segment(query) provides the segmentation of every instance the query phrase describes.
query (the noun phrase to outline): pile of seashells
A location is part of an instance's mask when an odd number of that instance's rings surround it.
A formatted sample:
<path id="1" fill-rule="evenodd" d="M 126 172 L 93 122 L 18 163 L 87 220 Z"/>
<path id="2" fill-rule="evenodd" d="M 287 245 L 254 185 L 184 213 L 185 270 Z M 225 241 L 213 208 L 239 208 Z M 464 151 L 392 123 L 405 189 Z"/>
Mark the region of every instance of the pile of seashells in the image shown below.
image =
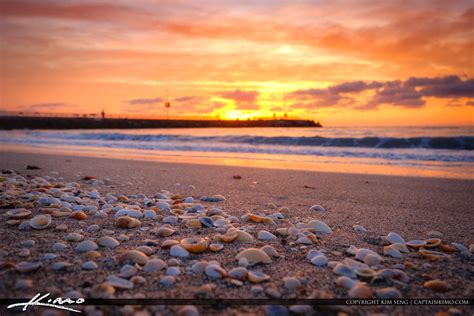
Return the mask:
<path id="1" fill-rule="evenodd" d="M 35 238 L 21 241 L 22 251 L 14 256 L 5 243 L 0 250 L 1 271 L 12 270 L 17 274 L 15 289 L 32 288 L 34 281 L 21 276 L 46 268 L 55 271 L 67 270 L 78 262 L 72 258 L 65 259 L 60 254 L 71 249 L 81 259 L 80 268 L 87 271 L 104 269 L 104 279 L 87 288 L 77 289 L 67 294 L 95 298 L 127 297 L 122 293 L 157 279 L 162 287 L 170 287 L 177 283 L 183 274 L 202 275 L 202 281 L 208 282 L 198 288 L 194 297 L 212 297 L 217 282 L 221 279 L 236 287 L 250 284 L 252 297 L 264 292 L 269 297 L 278 298 L 283 296 L 278 288 L 269 285 L 265 290 L 259 285 L 274 281 L 273 277 L 254 267 L 269 265 L 284 259 L 285 255 L 270 245 L 256 247 L 256 241 L 270 242 L 284 239 L 288 247 L 302 245 L 308 252 L 301 255 L 302 269 L 331 269 L 337 286 L 347 290 L 347 298 L 403 298 L 403 288 L 411 279 L 405 268 L 410 265 L 409 260 L 388 268 L 383 264 L 388 257 L 402 260 L 409 254 L 416 254 L 430 262 L 450 259 L 453 254 L 472 259 L 474 244 L 467 247 L 458 243 L 445 243 L 440 232 L 430 232 L 428 239 L 406 241 L 399 234 L 392 232 L 381 238 L 382 247 L 380 255 L 376 250 L 351 246 L 346 249 L 347 257 L 340 261 L 330 261 L 327 256 L 329 249 L 317 249 L 321 241 L 334 230 L 321 220 L 313 219 L 306 222 L 292 223 L 290 210 L 286 207 L 266 206 L 275 211 L 270 214 L 259 214 L 249 211 L 238 218 L 213 205 L 226 200 L 222 195 L 204 196 L 200 200 L 163 190 L 151 198 L 142 194 L 122 195 L 106 192 L 106 183 L 91 176 L 78 182 L 65 182 L 61 177 L 47 176 L 22 176 L 10 170 L 3 170 L 0 179 L 0 216 L 9 235 L 28 236 L 22 232 L 50 230 L 63 240 L 56 240 L 44 249 L 41 258 L 30 259 L 30 248 L 36 244 Z M 294 293 L 304 286 L 304 280 L 287 275 L 281 281 L 285 293 Z M 233 256 L 233 266 L 225 266 L 212 256 L 235 244 Z M 435 279 L 424 282 L 425 287 L 437 292 L 450 291 L 449 282 Z M 142 245 L 131 249 L 127 244 L 136 231 L 149 237 Z M 301 314 L 311 313 L 314 307 L 302 305 L 289 306 L 289 311 Z M 199 315 L 198 310 L 192 306 L 181 307 L 181 315 Z M 316 215 L 327 211 L 320 204 L 309 208 Z M 354 230 L 361 235 L 368 232 L 362 225 L 354 225 Z M 267 313 L 281 312 L 286 306 L 266 308 Z M 328 293 L 313 293 L 312 297 L 333 297 Z M 97 223 L 112 223 L 113 229 L 106 229 Z M 100 232 L 102 237 L 90 238 L 90 234 Z M 112 257 L 102 258 L 106 249 Z M 180 231 L 185 231 L 187 237 L 181 238 Z M 255 226 L 267 228 L 256 231 Z"/>

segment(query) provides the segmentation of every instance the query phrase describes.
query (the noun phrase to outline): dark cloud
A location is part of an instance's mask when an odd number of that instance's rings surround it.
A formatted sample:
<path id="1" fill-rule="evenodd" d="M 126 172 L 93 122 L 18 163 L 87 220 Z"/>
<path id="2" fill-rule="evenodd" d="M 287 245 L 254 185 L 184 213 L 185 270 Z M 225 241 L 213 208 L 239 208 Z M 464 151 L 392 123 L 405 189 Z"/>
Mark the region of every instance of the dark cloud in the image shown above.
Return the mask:
<path id="1" fill-rule="evenodd" d="M 436 77 L 432 78 L 424 77 L 412 77 L 404 81 L 399 80 L 382 82 L 375 81 L 371 82 L 358 81 L 348 82 L 328 87 L 324 89 L 315 89 L 299 90 L 292 93 L 291 97 L 295 99 L 301 103 L 305 101 L 312 107 L 328 107 L 338 105 L 348 106 L 353 105 L 358 109 L 373 109 L 378 107 L 383 104 L 412 108 L 423 107 L 426 103 L 425 97 L 444 98 L 474 98 L 474 79 L 470 79 L 462 80 L 459 76 L 451 75 L 452 76 Z M 373 90 L 374 94 L 366 104 L 355 104 L 355 99 L 350 96 L 369 90 Z"/>
<path id="2" fill-rule="evenodd" d="M 164 99 L 159 97 L 155 97 L 157 98 L 139 98 L 127 100 L 126 102 L 131 105 L 150 105 L 162 102 L 164 101 Z"/>
<path id="3" fill-rule="evenodd" d="M 55 102 L 53 103 L 40 103 L 36 104 L 24 105 L 19 106 L 19 110 L 24 111 L 43 111 L 56 110 L 63 107 L 67 106 L 67 104 L 59 102 Z"/>

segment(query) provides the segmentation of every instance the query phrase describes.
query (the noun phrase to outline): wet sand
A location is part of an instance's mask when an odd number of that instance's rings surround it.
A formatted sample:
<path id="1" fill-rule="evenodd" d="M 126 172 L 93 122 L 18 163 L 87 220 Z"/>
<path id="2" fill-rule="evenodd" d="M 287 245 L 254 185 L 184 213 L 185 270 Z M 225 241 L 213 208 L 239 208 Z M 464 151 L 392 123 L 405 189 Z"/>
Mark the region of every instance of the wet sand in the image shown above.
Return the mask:
<path id="1" fill-rule="evenodd" d="M 294 224 L 315 219 L 323 220 L 333 229 L 333 233 L 321 237 L 318 244 L 313 246 L 290 245 L 281 238 L 274 241 L 254 241 L 253 248 L 270 244 L 286 257 L 274 260 L 272 264 L 254 268 L 271 276 L 271 282 L 283 293 L 282 298 L 307 297 L 315 290 L 323 290 L 338 298 L 347 298 L 347 290 L 335 287 L 334 281 L 337 277 L 329 267 L 315 267 L 305 258 L 309 249 L 326 249 L 329 260 L 342 260 L 348 256 L 344 252 L 349 245 L 370 248 L 382 254 L 381 236 L 394 230 L 407 240 L 428 238 L 426 233 L 433 230 L 441 232 L 446 243 L 457 242 L 467 246 L 474 242 L 474 194 L 474 181 L 446 179 L 332 173 L 168 163 L 51 155 L 0 152 L 0 169 L 14 169 L 20 175 L 50 175 L 54 170 L 67 181 L 78 181 L 85 176 L 94 176 L 100 179 L 110 179 L 111 183 L 100 188 L 100 193 L 113 192 L 126 195 L 141 193 L 152 197 L 162 189 L 196 198 L 220 194 L 227 198 L 224 202 L 203 204 L 222 208 L 227 214 L 239 217 L 249 211 L 270 214 L 277 210 L 267 210 L 267 203 L 290 208 L 289 221 Z M 413 262 L 416 268 L 404 270 L 411 278 L 410 284 L 398 288 L 405 298 L 474 298 L 474 271 L 471 259 L 454 253 L 449 260 L 429 262 L 412 252 L 401 259 L 384 257 L 383 266 L 389 268 L 398 263 Z M 165 289 L 154 279 L 147 276 L 147 283 L 132 290 L 118 291 L 116 297 L 191 298 L 200 284 L 216 283 L 215 297 L 238 298 L 251 298 L 250 289 L 253 285 L 247 282 L 241 287 L 230 286 L 225 280 L 212 281 L 204 275 L 182 274 L 174 286 Z M 76 264 L 66 273 L 44 269 L 27 275 L 33 280 L 35 292 L 65 293 L 71 289 L 86 293 L 90 286 L 117 272 L 101 269 L 83 272 L 79 264 L 84 260 L 72 250 L 65 257 Z M 36 239 L 38 243 L 31 248 L 30 259 L 39 259 L 44 251 L 56 241 L 62 241 L 65 233 L 52 230 L 36 231 L 21 231 L 5 223 L 5 210 L 1 210 L 0 230 L 2 237 L 0 248 L 9 253 L 2 261 L 18 262 L 24 260 L 17 256 L 21 240 Z M 387 307 L 379 306 L 367 308 L 349 308 L 349 313 L 362 314 L 376 312 L 414 314 L 446 311 L 452 306 Z M 227 271 L 238 265 L 234 258 L 242 245 L 229 244 L 220 252 L 199 254 L 183 261 L 183 271 L 192 259 L 218 260 Z M 83 222 L 60 218 L 57 222 L 67 223 L 69 233 L 82 229 L 88 238 L 99 238 L 101 232 L 87 233 L 86 226 L 94 224 L 109 229 L 115 229 L 112 218 L 104 220 L 91 218 Z M 15 282 L 22 277 L 11 268 L 1 268 L 0 296 L 13 298 L 22 296 L 22 292 L 14 289 Z M 250 312 L 263 314 L 263 307 L 247 306 L 233 306 L 217 311 L 200 306 L 201 314 L 234 314 Z M 124 249 L 132 249 L 142 244 L 145 239 L 163 239 L 138 230 L 129 232 L 131 239 L 119 246 Z M 282 279 L 286 276 L 296 276 L 304 281 L 304 286 L 293 295 L 282 290 Z M 441 279 L 449 282 L 450 292 L 436 293 L 422 286 L 428 279 Z M 172 239 L 179 239 L 196 235 L 212 237 L 216 234 L 208 229 L 197 232 L 181 227 Z M 309 206 L 319 204 L 327 208 L 325 213 L 309 211 Z M 362 225 L 369 231 L 365 234 L 357 234 L 353 228 L 356 223 Z M 169 251 L 161 249 L 156 254 L 164 260 L 170 258 Z M 264 229 L 274 232 L 275 228 L 264 224 L 257 224 L 255 235 L 258 230 Z M 25 170 L 26 165 L 37 165 L 41 170 Z M 179 307 L 169 307 L 160 312 L 177 311 Z M 113 251 L 102 251 L 104 257 L 114 255 Z M 457 307 L 466 313 L 470 313 L 469 307 Z M 155 312 L 154 307 L 146 307 L 147 312 Z M 142 221 L 147 226 L 154 226 L 153 222 Z M 277 227 L 289 226 L 280 222 Z M 239 175 L 242 179 L 234 179 L 233 175 Z M 266 297 L 263 292 L 259 297 Z"/>

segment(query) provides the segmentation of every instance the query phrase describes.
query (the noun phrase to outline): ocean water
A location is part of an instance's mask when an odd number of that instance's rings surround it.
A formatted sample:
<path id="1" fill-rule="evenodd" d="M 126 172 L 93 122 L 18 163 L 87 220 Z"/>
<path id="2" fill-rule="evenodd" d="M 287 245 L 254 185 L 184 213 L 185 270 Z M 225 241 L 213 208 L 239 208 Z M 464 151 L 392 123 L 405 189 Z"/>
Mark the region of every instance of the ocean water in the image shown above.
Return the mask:
<path id="1" fill-rule="evenodd" d="M 465 178 L 474 179 L 474 126 L 460 127 L 372 127 L 276 128 L 216 128 L 194 129 L 74 130 L 26 130 L 0 131 L 0 142 L 3 146 L 16 145 L 53 153 L 59 150 L 98 156 L 112 156 L 116 158 L 126 158 L 188 162 L 197 162 L 217 164 L 329 171 Z"/>

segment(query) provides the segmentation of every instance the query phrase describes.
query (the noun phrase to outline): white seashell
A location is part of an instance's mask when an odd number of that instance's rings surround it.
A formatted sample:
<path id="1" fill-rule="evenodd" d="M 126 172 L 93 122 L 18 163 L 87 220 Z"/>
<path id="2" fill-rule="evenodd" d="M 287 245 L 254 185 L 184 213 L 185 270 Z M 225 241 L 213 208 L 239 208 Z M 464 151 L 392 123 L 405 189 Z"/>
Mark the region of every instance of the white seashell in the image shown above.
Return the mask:
<path id="1" fill-rule="evenodd" d="M 120 242 L 115 239 L 115 238 L 107 236 L 105 236 L 98 239 L 98 243 L 99 245 L 104 247 L 113 249 L 120 245 Z"/>
<path id="2" fill-rule="evenodd" d="M 15 270 L 21 273 L 26 273 L 37 270 L 40 268 L 41 268 L 42 264 L 39 262 L 28 262 L 22 261 L 24 262 L 20 262 L 15 265 Z"/>
<path id="3" fill-rule="evenodd" d="M 168 210 L 170 209 L 170 205 L 166 202 L 159 202 L 157 203 L 156 204 L 156 205 L 160 210 L 165 211 L 163 210 Z"/>
<path id="4" fill-rule="evenodd" d="M 126 214 L 124 214 L 133 218 L 141 218 L 143 217 L 143 213 L 141 211 L 137 210 L 126 210 Z"/>
<path id="5" fill-rule="evenodd" d="M 52 219 L 50 215 L 48 214 L 40 214 L 42 215 L 37 215 L 31 219 L 29 221 L 29 225 L 33 228 L 38 230 L 45 229 L 51 226 Z"/>
<path id="6" fill-rule="evenodd" d="M 199 274 L 204 273 L 206 267 L 209 263 L 206 261 L 200 261 L 196 263 L 192 266 L 192 271 L 195 273 Z"/>
<path id="7" fill-rule="evenodd" d="M 205 269 L 205 271 L 206 275 L 212 278 L 223 278 L 228 275 L 227 274 L 227 273 L 223 268 L 216 264 L 208 264 Z"/>
<path id="8" fill-rule="evenodd" d="M 377 256 L 379 255 L 375 252 L 367 248 L 358 248 L 355 254 L 355 259 L 362 261 L 363 261 L 365 257 L 369 254 L 371 254 Z"/>
<path id="9" fill-rule="evenodd" d="M 309 224 L 315 233 L 316 232 L 330 234 L 332 233 L 332 231 L 330 227 L 325 223 L 321 221 L 317 220 L 313 220 L 309 222 Z"/>
<path id="10" fill-rule="evenodd" d="M 240 267 L 236 267 L 229 271 L 229 277 L 240 280 L 245 281 L 248 273 L 248 271 L 246 268 Z"/>
<path id="11" fill-rule="evenodd" d="M 158 272 L 168 267 L 167 266 L 167 265 L 163 260 L 159 259 L 152 259 L 148 261 L 143 268 L 143 272 L 148 273 L 153 273 Z"/>
<path id="12" fill-rule="evenodd" d="M 391 247 L 398 250 L 398 251 L 408 253 L 409 251 L 409 250 L 405 244 L 395 243 L 393 244 L 391 244 L 390 247 Z"/>
<path id="13" fill-rule="evenodd" d="M 144 217 L 150 219 L 155 219 L 157 216 L 156 212 L 153 210 L 145 210 L 143 213 Z"/>
<path id="14" fill-rule="evenodd" d="M 280 255 L 276 250 L 275 248 L 269 245 L 267 245 L 261 248 L 261 250 L 262 250 L 270 256 L 275 257 L 280 257 Z"/>
<path id="15" fill-rule="evenodd" d="M 336 285 L 343 288 L 350 289 L 356 285 L 357 283 L 357 282 L 350 278 L 346 276 L 341 276 L 336 279 Z"/>
<path id="16" fill-rule="evenodd" d="M 78 242 L 78 241 L 82 241 L 84 238 L 84 236 L 82 234 L 73 232 L 73 233 L 68 234 L 64 239 L 67 241 Z"/>
<path id="17" fill-rule="evenodd" d="M 108 277 L 107 278 L 105 283 L 114 287 L 114 288 L 127 289 L 133 289 L 134 285 L 131 281 L 115 276 L 116 275 L 112 275 Z"/>
<path id="18" fill-rule="evenodd" d="M 189 256 L 190 255 L 188 251 L 181 246 L 179 245 L 173 245 L 170 250 L 170 254 L 171 256 L 184 258 Z"/>
<path id="19" fill-rule="evenodd" d="M 98 249 L 98 245 L 94 242 L 90 240 L 85 240 L 77 245 L 75 249 L 78 251 L 83 252 L 85 252 Z"/>
<path id="20" fill-rule="evenodd" d="M 174 216 L 167 216 L 165 217 L 164 217 L 162 221 L 164 222 L 162 223 L 165 223 L 173 225 L 177 223 L 178 221 L 178 217 Z"/>
<path id="21" fill-rule="evenodd" d="M 369 254 L 365 256 L 363 262 L 368 265 L 371 266 L 378 265 L 382 260 L 381 256 L 377 254 Z"/>
<path id="22" fill-rule="evenodd" d="M 324 254 L 319 251 L 315 250 L 310 250 L 307 255 L 306 258 L 311 261 L 314 257 L 319 255 L 323 255 Z"/>
<path id="23" fill-rule="evenodd" d="M 326 209 L 320 205 L 316 205 L 318 204 L 311 206 L 309 210 L 312 211 L 317 211 L 322 212 L 326 211 Z"/>
<path id="24" fill-rule="evenodd" d="M 168 275 L 176 276 L 181 274 L 181 271 L 179 267 L 177 267 L 171 266 L 173 267 L 168 267 L 165 274 Z"/>
<path id="25" fill-rule="evenodd" d="M 301 244 L 311 245 L 314 243 L 311 240 L 306 237 L 301 237 L 296 240 L 296 243 Z"/>
<path id="26" fill-rule="evenodd" d="M 385 238 L 387 241 L 393 244 L 393 243 L 397 243 L 406 244 L 405 240 L 398 234 L 394 232 L 390 232 Z"/>
<path id="27" fill-rule="evenodd" d="M 217 202 L 224 201 L 227 199 L 224 196 L 220 195 L 214 195 L 210 197 L 205 196 L 201 198 L 202 201 L 209 202 Z"/>
<path id="28" fill-rule="evenodd" d="M 252 235 L 245 231 L 239 230 L 237 230 L 238 235 L 236 239 L 235 239 L 236 241 L 245 242 L 251 242 L 255 239 L 254 238 Z"/>
<path id="29" fill-rule="evenodd" d="M 357 275 L 356 274 L 350 267 L 344 264 L 340 263 L 334 267 L 333 272 L 338 275 L 342 276 L 346 276 L 352 278 L 356 278 Z"/>
<path id="30" fill-rule="evenodd" d="M 243 267 L 245 268 L 249 266 L 250 265 L 248 260 L 246 259 L 248 258 L 243 257 L 239 259 L 238 262 L 239 267 Z"/>
<path id="31" fill-rule="evenodd" d="M 242 258 L 246 258 L 249 264 L 251 265 L 261 263 L 271 263 L 272 261 L 270 257 L 269 257 L 267 253 L 260 249 L 254 248 L 249 248 L 243 250 L 237 254 L 236 259 L 239 260 Z"/>
<path id="32" fill-rule="evenodd" d="M 328 262 L 328 260 L 326 256 L 322 255 L 317 255 L 311 259 L 311 263 L 316 266 L 320 267 L 326 265 Z"/>
<path id="33" fill-rule="evenodd" d="M 91 261 L 87 261 L 82 264 L 82 269 L 85 270 L 94 270 L 98 268 L 98 266 L 95 262 Z"/>
<path id="34" fill-rule="evenodd" d="M 263 240 L 267 240 L 267 241 L 271 240 L 275 240 L 277 237 L 273 234 L 265 230 L 262 230 L 258 232 L 258 239 Z"/>

